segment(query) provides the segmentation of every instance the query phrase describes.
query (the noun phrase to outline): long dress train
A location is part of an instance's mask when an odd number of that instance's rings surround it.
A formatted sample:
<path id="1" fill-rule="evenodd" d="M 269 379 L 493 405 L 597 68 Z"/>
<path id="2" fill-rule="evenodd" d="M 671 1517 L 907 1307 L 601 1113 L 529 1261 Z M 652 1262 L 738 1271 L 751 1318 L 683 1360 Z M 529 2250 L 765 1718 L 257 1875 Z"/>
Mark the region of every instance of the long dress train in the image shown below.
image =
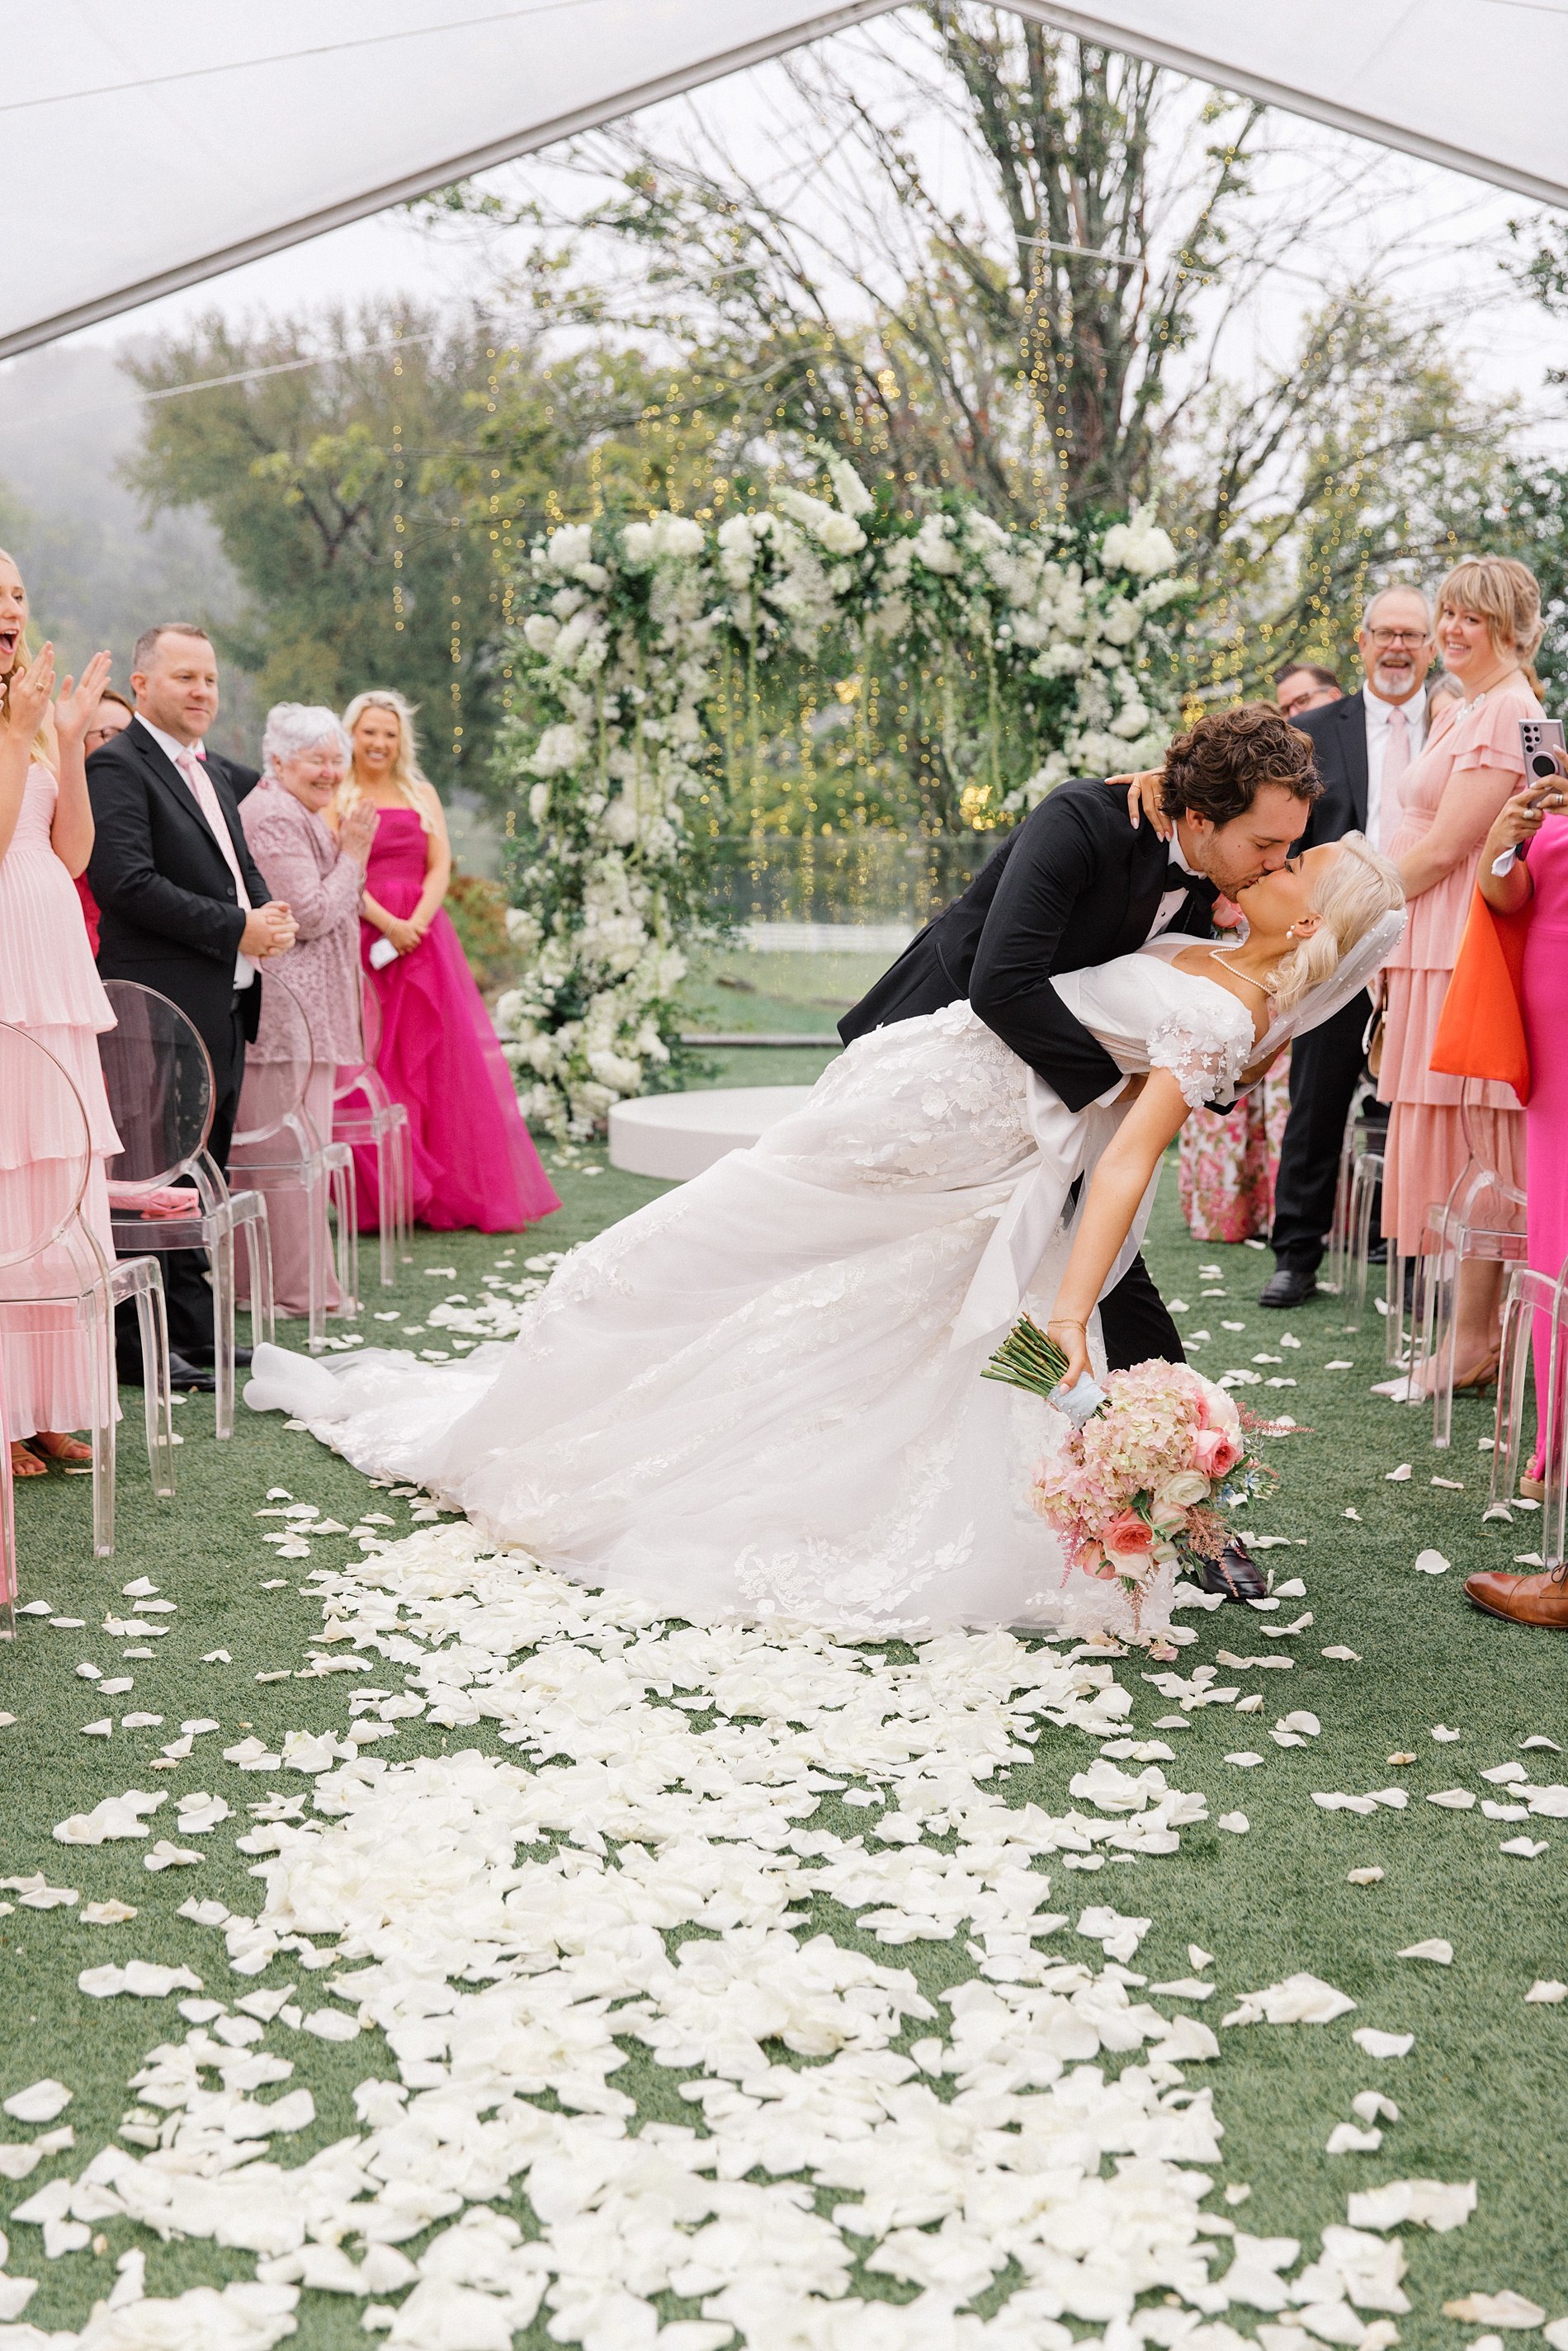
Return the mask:
<path id="1" fill-rule="evenodd" d="M 247 1402 L 288 1407 L 360 1467 L 427 1481 L 488 1531 L 580 1581 L 638 1589 L 662 1608 L 693 1616 L 788 1617 L 882 1634 L 960 1622 L 1125 1628 L 1131 1617 L 1118 1585 L 1068 1573 L 1059 1544 L 1029 1501 L 1032 1469 L 1066 1427 L 1043 1404 L 979 1375 L 1024 1301 L 1047 1316 L 1070 1249 L 1069 1194 L 1117 1129 L 1117 1108 L 1073 1113 L 961 1002 L 860 1039 L 766 1137 L 603 1232 L 562 1262 L 510 1350 L 492 1346 L 449 1368 L 381 1352 L 334 1372 L 277 1349 L 258 1350 Z M 1232 1088 L 1252 1048 L 1252 1021 L 1232 995 L 1171 968 L 1180 938 L 1053 984 L 1124 1069 L 1173 1068 L 1194 1103 Z M 1169 1571 L 1142 1603 L 1145 1630 L 1169 1615 Z M 1153 1182 L 1111 1281 L 1131 1262 L 1154 1198 Z"/>
<path id="2" fill-rule="evenodd" d="M 552 1213 L 561 1204 L 546 1176 L 521 1113 L 512 1075 L 450 918 L 439 909 L 420 946 L 381 970 L 372 970 L 368 955 L 382 935 L 361 922 L 363 962 L 380 1001 L 383 1029 L 376 1066 L 392 1098 L 408 1107 L 413 1164 L 412 1210 L 415 1220 L 436 1229 L 465 1228 L 511 1232 Z M 388 912 L 405 919 L 419 903 L 426 870 L 425 838 L 417 811 L 403 807 L 381 810 L 366 872 L 366 889 Z M 378 1224 L 377 1154 L 369 1146 L 354 1147 L 361 1229 Z"/>

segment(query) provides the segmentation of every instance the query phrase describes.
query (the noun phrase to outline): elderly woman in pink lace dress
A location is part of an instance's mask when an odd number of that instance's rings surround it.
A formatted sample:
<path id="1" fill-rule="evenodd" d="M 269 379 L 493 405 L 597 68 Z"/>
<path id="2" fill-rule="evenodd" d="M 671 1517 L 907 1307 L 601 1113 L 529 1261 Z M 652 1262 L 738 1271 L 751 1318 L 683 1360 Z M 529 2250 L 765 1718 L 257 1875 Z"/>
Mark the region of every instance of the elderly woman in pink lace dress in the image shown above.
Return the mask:
<path id="1" fill-rule="evenodd" d="M 336 837 L 321 818 L 346 773 L 350 753 L 349 738 L 332 710 L 284 702 L 269 712 L 264 737 L 264 775 L 241 805 L 241 820 L 250 850 L 295 912 L 297 945 L 267 965 L 257 1039 L 247 1053 L 247 1072 L 291 1062 L 295 1049 L 280 995 L 270 984 L 276 974 L 300 1001 L 310 1030 L 311 1066 L 302 1108 L 321 1141 L 331 1138 L 336 1067 L 361 1061 L 359 940 L 360 904 L 376 812 L 369 804 L 353 810 Z M 308 1311 L 309 1240 L 306 1196 L 298 1189 L 271 1192 L 268 1200 L 276 1298 L 280 1313 L 303 1315 Z M 330 1311 L 342 1305 L 329 1268 L 326 1302 Z"/>

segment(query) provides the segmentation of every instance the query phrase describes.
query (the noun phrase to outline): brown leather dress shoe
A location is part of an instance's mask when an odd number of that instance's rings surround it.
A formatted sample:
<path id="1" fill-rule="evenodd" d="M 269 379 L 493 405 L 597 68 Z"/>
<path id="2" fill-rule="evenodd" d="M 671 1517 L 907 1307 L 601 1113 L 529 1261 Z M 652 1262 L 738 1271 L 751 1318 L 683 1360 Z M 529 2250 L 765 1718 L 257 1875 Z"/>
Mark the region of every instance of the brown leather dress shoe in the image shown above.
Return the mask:
<path id="1" fill-rule="evenodd" d="M 1557 1572 L 1518 1575 L 1490 1570 L 1469 1577 L 1463 1589 L 1475 1606 L 1492 1615 L 1526 1625 L 1568 1631 L 1568 1578 Z"/>

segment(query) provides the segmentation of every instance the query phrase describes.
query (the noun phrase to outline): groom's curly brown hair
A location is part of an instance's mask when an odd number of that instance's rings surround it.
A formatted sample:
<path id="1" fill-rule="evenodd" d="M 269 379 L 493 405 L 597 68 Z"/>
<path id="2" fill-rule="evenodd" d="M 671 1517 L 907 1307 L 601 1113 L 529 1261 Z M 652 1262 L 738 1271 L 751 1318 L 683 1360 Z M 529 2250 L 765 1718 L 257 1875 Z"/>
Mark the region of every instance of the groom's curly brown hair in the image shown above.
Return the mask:
<path id="1" fill-rule="evenodd" d="M 1220 827 L 1247 813 L 1260 788 L 1275 784 L 1307 805 L 1320 797 L 1324 787 L 1316 771 L 1313 742 L 1306 733 L 1291 725 L 1272 704 L 1254 703 L 1205 716 L 1170 745 L 1163 771 L 1162 805 L 1166 816 L 1200 815 Z"/>

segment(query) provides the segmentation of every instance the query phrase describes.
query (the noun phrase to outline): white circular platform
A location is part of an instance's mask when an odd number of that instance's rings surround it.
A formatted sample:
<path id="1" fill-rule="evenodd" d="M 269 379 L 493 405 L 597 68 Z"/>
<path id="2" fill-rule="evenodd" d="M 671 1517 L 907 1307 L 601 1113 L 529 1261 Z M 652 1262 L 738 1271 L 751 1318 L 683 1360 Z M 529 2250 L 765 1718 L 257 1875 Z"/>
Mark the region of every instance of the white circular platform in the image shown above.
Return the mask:
<path id="1" fill-rule="evenodd" d="M 731 1151 L 750 1147 L 767 1128 L 796 1110 L 811 1092 L 807 1086 L 775 1086 L 672 1092 L 616 1102 L 609 1113 L 609 1156 L 612 1165 L 625 1171 L 668 1180 L 685 1180 L 699 1174 Z"/>

